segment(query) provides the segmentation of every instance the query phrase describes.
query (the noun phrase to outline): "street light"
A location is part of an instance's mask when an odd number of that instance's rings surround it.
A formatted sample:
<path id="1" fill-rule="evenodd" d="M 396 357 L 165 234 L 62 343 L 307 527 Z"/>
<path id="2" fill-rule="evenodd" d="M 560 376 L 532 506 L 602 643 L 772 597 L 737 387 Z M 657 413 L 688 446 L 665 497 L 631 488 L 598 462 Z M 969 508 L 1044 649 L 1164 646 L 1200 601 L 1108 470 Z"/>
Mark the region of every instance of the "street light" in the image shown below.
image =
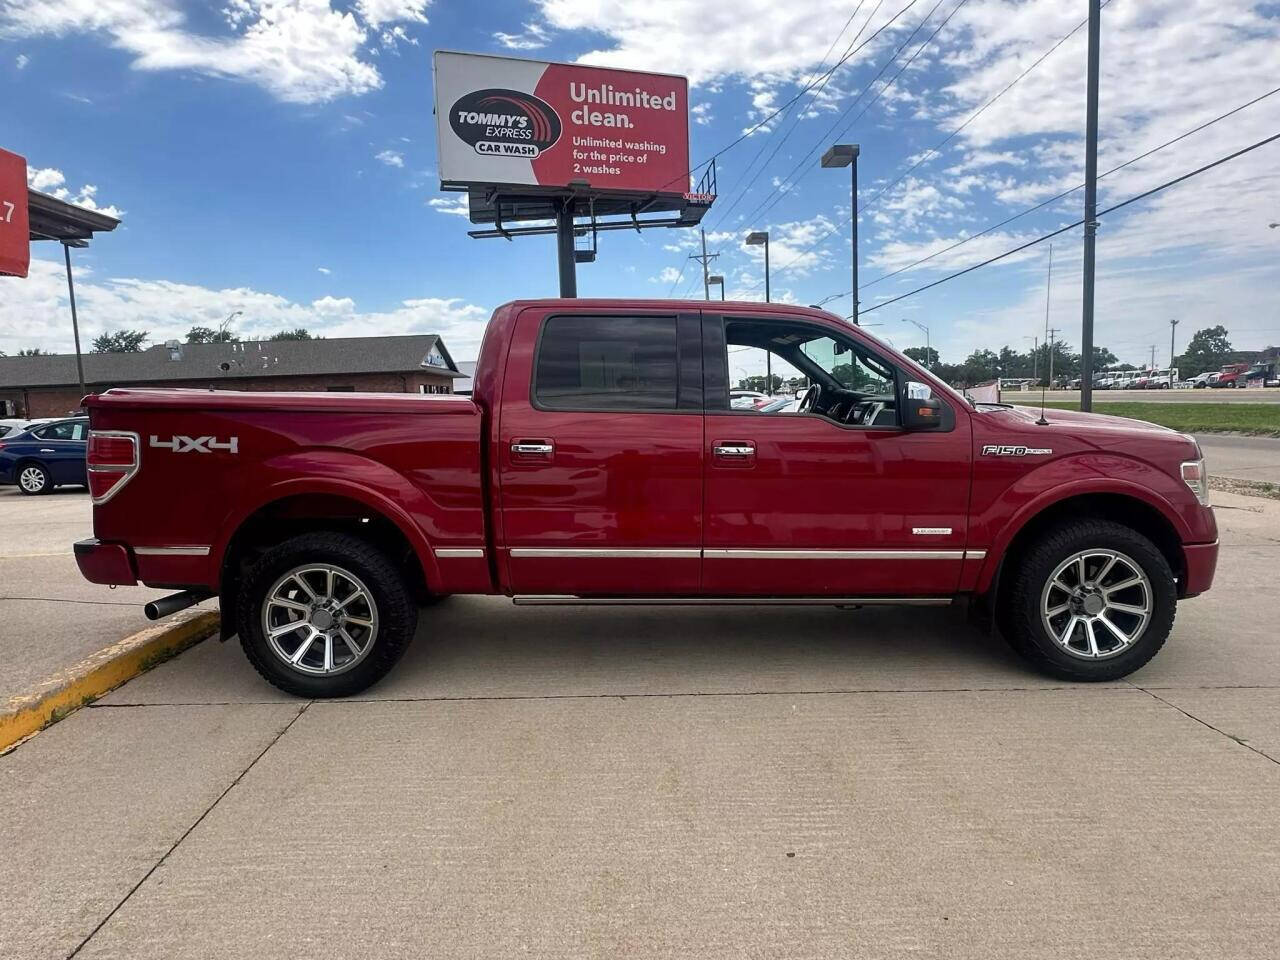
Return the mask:
<path id="1" fill-rule="evenodd" d="M 931 369 L 930 359 L 931 357 L 930 332 L 927 326 L 911 318 L 901 318 L 901 322 L 907 322 L 916 326 L 924 332 L 926 336 L 926 354 L 925 361 L 923 365 L 926 369 Z"/>
<path id="2" fill-rule="evenodd" d="M 769 231 L 753 231 L 746 237 L 745 244 L 751 246 L 764 245 L 765 287 L 766 302 L 771 302 L 769 259 Z"/>
<path id="3" fill-rule="evenodd" d="M 857 159 L 860 153 L 860 146 L 856 144 L 836 144 L 827 150 L 821 158 L 821 166 L 825 168 L 851 167 L 851 218 L 852 240 L 852 294 L 853 300 L 852 321 L 856 326 L 859 322 L 858 267 L 858 238 L 857 205 L 858 192 L 857 179 Z"/>
<path id="4" fill-rule="evenodd" d="M 725 278 L 721 275 L 712 275 L 708 277 L 708 284 L 719 284 L 721 292 L 721 300 L 725 301 Z"/>

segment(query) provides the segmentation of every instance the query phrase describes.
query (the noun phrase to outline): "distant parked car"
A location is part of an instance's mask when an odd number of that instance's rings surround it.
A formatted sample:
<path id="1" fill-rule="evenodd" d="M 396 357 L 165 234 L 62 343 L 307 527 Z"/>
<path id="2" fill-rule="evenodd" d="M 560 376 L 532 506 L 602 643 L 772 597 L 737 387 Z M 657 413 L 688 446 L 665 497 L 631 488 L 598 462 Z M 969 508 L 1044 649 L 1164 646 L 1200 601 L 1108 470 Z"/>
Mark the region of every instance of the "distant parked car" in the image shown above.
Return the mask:
<path id="1" fill-rule="evenodd" d="M 87 485 L 86 460 L 88 429 L 88 419 L 83 417 L 37 423 L 0 440 L 0 484 L 16 484 L 24 495 L 46 494 L 58 485 Z"/>
<path id="2" fill-rule="evenodd" d="M 730 390 L 730 405 L 732 409 L 754 409 L 762 402 L 767 402 L 773 398 L 762 392 L 742 389 Z"/>

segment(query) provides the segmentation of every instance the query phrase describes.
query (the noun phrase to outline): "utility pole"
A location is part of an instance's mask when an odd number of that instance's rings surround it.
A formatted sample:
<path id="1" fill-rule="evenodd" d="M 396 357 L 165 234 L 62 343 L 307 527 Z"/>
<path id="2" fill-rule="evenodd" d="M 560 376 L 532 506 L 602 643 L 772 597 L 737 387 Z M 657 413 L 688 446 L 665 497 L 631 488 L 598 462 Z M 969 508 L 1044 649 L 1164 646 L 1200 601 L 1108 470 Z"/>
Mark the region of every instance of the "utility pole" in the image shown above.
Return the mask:
<path id="1" fill-rule="evenodd" d="M 1060 328 L 1047 328 L 1048 358 L 1048 386 L 1051 388 L 1053 384 L 1053 370 L 1056 332 L 1060 332 Z"/>
<path id="2" fill-rule="evenodd" d="M 1080 410 L 1088 412 L 1092 410 L 1092 378 L 1093 356 L 1095 263 L 1097 220 L 1097 169 L 1100 42 L 1100 0 L 1089 0 L 1088 19 L 1087 91 L 1084 224 L 1082 334 L 1081 340 L 1082 372 Z"/>
<path id="3" fill-rule="evenodd" d="M 1171 330 L 1170 353 L 1170 379 L 1172 387 L 1172 370 L 1175 364 L 1175 340 L 1176 326 L 1181 322 L 1177 319 L 1170 319 Z"/>
<path id="4" fill-rule="evenodd" d="M 705 232 L 705 228 L 700 228 L 701 240 L 701 255 L 695 254 L 688 257 L 698 261 L 702 264 L 704 283 L 704 299 L 710 301 L 710 296 L 709 292 L 710 288 L 709 264 L 711 260 L 716 259 L 719 255 L 718 253 L 710 254 L 707 253 Z M 722 299 L 723 297 L 723 285 L 722 287 Z"/>
<path id="5" fill-rule="evenodd" d="M 1032 353 L 1033 361 L 1033 379 L 1038 383 L 1038 336 L 1032 336 L 1024 335 L 1023 339 L 1033 339 L 1033 349 Z"/>
<path id="6" fill-rule="evenodd" d="M 1155 344 L 1151 344 L 1151 357 L 1149 369 L 1154 371 L 1155 367 L 1155 353 L 1157 348 Z"/>

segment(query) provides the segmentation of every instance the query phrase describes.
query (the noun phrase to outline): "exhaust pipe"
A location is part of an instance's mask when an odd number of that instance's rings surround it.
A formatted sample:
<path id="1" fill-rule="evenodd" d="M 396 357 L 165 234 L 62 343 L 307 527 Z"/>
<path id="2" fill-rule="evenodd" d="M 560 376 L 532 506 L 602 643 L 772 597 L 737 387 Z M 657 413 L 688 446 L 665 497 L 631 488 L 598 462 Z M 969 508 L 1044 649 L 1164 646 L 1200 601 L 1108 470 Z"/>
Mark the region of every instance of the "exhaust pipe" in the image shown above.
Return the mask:
<path id="1" fill-rule="evenodd" d="M 213 596 L 211 592 L 190 590 L 177 593 L 144 604 L 144 615 L 150 620 L 155 621 L 187 608 Z"/>

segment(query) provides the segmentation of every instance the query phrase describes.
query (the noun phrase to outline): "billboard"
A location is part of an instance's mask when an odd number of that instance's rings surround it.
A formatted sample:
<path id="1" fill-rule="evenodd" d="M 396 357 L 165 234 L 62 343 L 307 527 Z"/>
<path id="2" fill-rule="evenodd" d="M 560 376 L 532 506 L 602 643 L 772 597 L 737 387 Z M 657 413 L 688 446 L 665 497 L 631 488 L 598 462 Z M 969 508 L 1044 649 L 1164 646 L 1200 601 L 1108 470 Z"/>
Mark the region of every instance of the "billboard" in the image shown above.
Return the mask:
<path id="1" fill-rule="evenodd" d="M 0 275 L 27 276 L 30 262 L 30 245 L 28 203 L 27 168 L 25 158 L 0 149 Z"/>
<path id="2" fill-rule="evenodd" d="M 688 85 L 685 77 L 482 55 L 437 51 L 434 56 L 435 103 L 440 181 L 451 185 L 481 184 L 565 188 L 573 181 L 587 181 L 593 192 L 684 194 L 688 189 Z"/>

